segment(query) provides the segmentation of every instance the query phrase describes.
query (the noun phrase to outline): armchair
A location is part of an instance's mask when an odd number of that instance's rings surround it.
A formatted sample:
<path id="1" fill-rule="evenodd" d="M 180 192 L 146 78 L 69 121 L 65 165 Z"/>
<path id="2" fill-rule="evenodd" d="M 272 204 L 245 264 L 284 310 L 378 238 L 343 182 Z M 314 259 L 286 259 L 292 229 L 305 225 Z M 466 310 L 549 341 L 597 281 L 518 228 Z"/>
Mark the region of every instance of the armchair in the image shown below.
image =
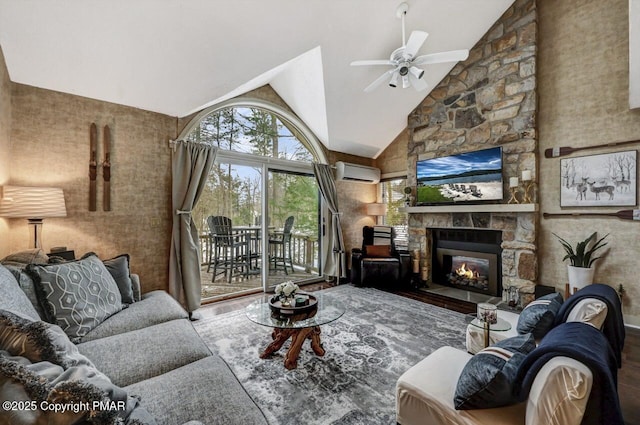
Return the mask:
<path id="1" fill-rule="evenodd" d="M 372 285 L 381 284 L 386 285 L 403 284 L 409 282 L 411 261 L 409 252 L 395 249 L 394 236 L 394 229 L 389 226 L 364 226 L 363 231 L 363 241 L 361 249 L 357 248 L 352 249 L 351 262 L 351 282 L 356 285 Z"/>

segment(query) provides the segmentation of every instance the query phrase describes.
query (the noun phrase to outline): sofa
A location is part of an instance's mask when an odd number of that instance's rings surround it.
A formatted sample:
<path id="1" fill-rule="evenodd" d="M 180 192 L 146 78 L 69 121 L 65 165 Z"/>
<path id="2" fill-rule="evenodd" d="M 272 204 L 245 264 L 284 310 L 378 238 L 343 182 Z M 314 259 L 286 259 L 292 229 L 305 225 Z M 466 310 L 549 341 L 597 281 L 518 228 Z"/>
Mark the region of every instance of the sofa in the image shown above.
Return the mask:
<path id="1" fill-rule="evenodd" d="M 397 381 L 396 390 L 397 422 L 402 425 L 435 424 L 492 424 L 525 424 L 529 425 L 544 424 L 572 425 L 585 424 L 623 424 L 616 387 L 617 370 L 621 365 L 621 352 L 624 341 L 624 327 L 619 299 L 612 288 L 598 283 L 578 292 L 562 303 L 555 301 L 560 294 L 552 294 L 534 302 L 520 314 L 498 310 L 498 316 L 512 323 L 512 329 L 504 332 L 490 332 L 490 346 L 485 348 L 481 329 L 469 325 L 467 332 L 467 352 L 451 347 L 442 347 L 406 371 Z"/>
<path id="2" fill-rule="evenodd" d="M 95 255 L 67 263 L 51 264 L 43 254 L 29 252 L 28 264 L 8 258 L 0 268 L 0 399 L 12 402 L 11 409 L 0 409 L 0 424 L 73 423 L 187 424 L 266 424 L 267 420 L 221 357 L 211 352 L 195 330 L 185 310 L 165 291 L 154 291 L 141 295 L 139 278 L 128 271 L 128 257 L 124 256 L 102 262 Z M 81 302 L 65 292 L 54 304 L 48 291 L 66 276 L 72 281 L 81 274 L 105 273 L 108 285 L 112 285 L 112 278 L 125 278 L 126 286 L 106 294 L 106 299 L 121 303 L 117 310 L 99 322 L 76 323 L 76 315 L 90 310 L 89 320 L 108 307 L 101 303 Z M 51 405 L 81 406 L 78 412 L 52 412 Z M 51 318 L 47 313 L 61 314 L 67 302 L 73 303 L 71 316 Z M 103 290 L 92 282 L 82 290 L 89 292 Z M 85 401 L 93 402 L 87 405 L 77 404 Z"/>

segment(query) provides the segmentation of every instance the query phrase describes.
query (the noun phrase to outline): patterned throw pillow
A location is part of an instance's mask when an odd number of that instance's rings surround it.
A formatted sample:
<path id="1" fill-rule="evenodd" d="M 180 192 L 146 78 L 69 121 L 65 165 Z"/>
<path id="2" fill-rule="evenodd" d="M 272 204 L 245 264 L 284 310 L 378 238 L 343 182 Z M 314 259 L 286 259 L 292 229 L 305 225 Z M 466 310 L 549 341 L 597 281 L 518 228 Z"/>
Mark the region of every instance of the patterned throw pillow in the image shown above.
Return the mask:
<path id="1" fill-rule="evenodd" d="M 531 333 L 503 340 L 478 352 L 465 366 L 458 380 L 454 398 L 454 405 L 457 410 L 480 409 L 499 407 L 517 403 L 518 401 L 513 387 L 519 367 L 528 353 L 536 347 L 535 341 Z"/>
<path id="2" fill-rule="evenodd" d="M 123 308 L 122 299 L 117 284 L 100 259 L 95 254 L 80 260 L 58 264 L 40 265 L 29 265 L 28 269 L 34 276 L 43 308 L 48 316 L 47 320 L 60 326 L 73 342 L 79 342 L 83 336 L 96 327 L 106 319 Z"/>
<path id="3" fill-rule="evenodd" d="M 553 293 L 541 297 L 528 304 L 522 311 L 519 316 L 517 327 L 517 332 L 520 334 L 532 333 L 534 337 L 538 340 L 542 339 L 553 326 L 555 318 L 563 302 L 562 296 L 558 293 Z"/>

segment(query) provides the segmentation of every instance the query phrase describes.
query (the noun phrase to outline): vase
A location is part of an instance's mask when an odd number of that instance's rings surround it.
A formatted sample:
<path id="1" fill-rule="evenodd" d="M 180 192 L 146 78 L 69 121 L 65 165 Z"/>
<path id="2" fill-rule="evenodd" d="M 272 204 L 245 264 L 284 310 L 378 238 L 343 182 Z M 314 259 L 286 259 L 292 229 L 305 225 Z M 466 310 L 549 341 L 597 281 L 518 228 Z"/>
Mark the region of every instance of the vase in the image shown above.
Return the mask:
<path id="1" fill-rule="evenodd" d="M 281 305 L 285 307 L 288 307 L 292 305 L 294 298 L 294 296 L 281 296 L 280 299 Z"/>
<path id="2" fill-rule="evenodd" d="M 595 268 L 591 267 L 591 268 L 578 267 L 567 265 L 568 271 L 568 277 L 571 293 L 593 283 L 595 271 Z"/>

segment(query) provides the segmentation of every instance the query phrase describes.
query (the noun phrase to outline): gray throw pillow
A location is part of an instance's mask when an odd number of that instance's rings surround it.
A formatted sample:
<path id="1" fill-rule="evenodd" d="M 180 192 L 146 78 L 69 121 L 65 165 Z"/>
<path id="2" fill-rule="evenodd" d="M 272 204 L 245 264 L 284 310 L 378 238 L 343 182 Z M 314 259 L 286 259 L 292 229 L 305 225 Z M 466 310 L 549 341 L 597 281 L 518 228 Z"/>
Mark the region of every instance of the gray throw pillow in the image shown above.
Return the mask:
<path id="1" fill-rule="evenodd" d="M 11 263 L 3 265 L 14 275 L 20 287 L 26 295 L 38 314 L 39 318 L 46 317 L 39 302 L 34 282 L 31 276 L 24 270 L 25 264 Z"/>
<path id="2" fill-rule="evenodd" d="M 37 312 L 27 296 L 20 287 L 14 275 L 4 266 L 0 264 L 0 309 L 9 311 L 31 320 L 41 320 Z"/>
<path id="3" fill-rule="evenodd" d="M 518 318 L 517 331 L 520 334 L 532 333 L 535 339 L 539 340 L 543 338 L 553 326 L 555 318 L 563 302 L 562 296 L 558 293 L 553 293 L 541 297 L 531 302 L 523 309 Z"/>
<path id="4" fill-rule="evenodd" d="M 122 302 L 126 304 L 132 304 L 134 301 L 133 286 L 130 274 L 130 258 L 128 254 L 124 254 L 108 260 L 103 260 L 103 262 L 109 272 L 116 282 L 122 298 Z"/>
<path id="5" fill-rule="evenodd" d="M 79 342 L 86 334 L 112 315 L 118 312 L 123 308 L 122 299 L 117 284 L 100 259 L 95 254 L 80 260 L 57 264 L 39 265 L 29 265 L 27 269 L 34 277 L 41 302 L 50 322 L 59 325 L 73 342 Z"/>
<path id="6" fill-rule="evenodd" d="M 454 407 L 459 410 L 494 408 L 514 404 L 518 402 L 513 386 L 520 365 L 528 353 L 536 347 L 535 341 L 531 333 L 503 340 L 478 352 L 465 366 L 458 380 L 454 398 Z"/>

